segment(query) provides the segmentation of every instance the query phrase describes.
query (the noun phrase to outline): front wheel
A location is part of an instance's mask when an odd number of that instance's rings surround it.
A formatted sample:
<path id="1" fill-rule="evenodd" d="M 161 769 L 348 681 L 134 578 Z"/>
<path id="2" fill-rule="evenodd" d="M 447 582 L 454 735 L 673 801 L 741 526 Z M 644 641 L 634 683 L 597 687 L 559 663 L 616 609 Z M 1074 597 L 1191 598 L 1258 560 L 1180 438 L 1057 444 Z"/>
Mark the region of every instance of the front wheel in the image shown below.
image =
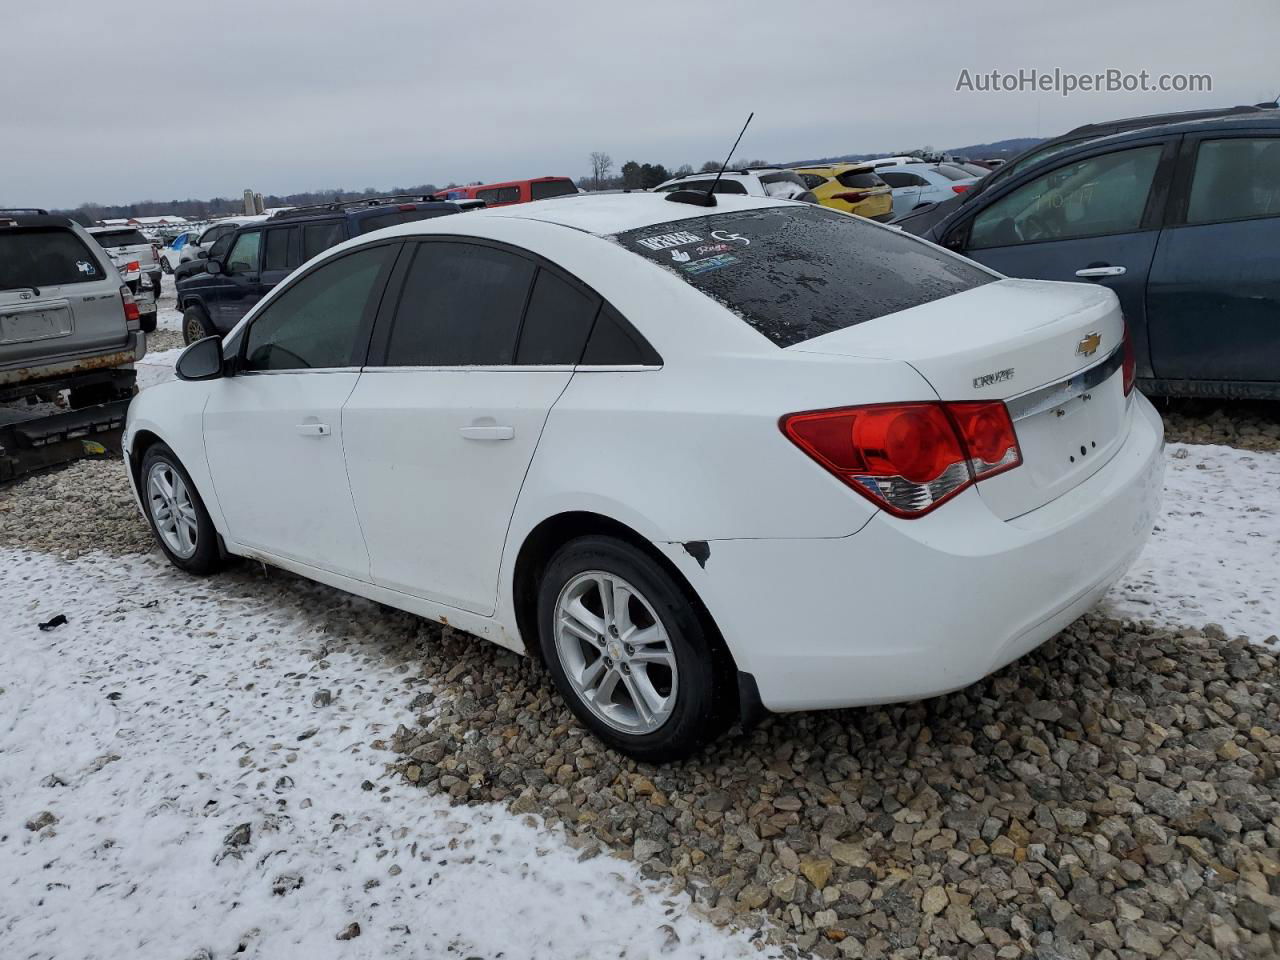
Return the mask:
<path id="1" fill-rule="evenodd" d="M 198 304 L 186 308 L 183 314 L 183 333 L 184 343 L 188 345 L 217 334 L 206 312 Z"/>
<path id="2" fill-rule="evenodd" d="M 711 636 L 684 587 L 650 556 L 627 542 L 604 536 L 584 536 L 565 545 L 551 558 L 539 586 L 538 617 L 541 647 L 554 682 L 579 720 L 606 744 L 638 760 L 661 762 L 685 758 L 722 731 L 730 714 L 724 701 L 730 688 Z"/>
<path id="3" fill-rule="evenodd" d="M 141 466 L 139 487 L 146 514 L 158 542 L 170 562 L 189 573 L 202 575 L 214 572 L 223 565 L 217 534 L 207 510 L 187 472 L 171 449 L 163 443 L 157 443 L 146 450 Z"/>

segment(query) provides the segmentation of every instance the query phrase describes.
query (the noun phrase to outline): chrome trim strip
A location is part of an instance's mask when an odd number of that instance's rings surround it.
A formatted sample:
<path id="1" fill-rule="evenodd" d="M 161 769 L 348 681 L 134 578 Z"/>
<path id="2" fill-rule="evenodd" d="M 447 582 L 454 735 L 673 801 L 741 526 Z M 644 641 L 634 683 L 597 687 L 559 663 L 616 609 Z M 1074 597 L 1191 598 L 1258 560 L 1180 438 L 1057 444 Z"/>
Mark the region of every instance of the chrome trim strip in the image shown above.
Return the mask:
<path id="1" fill-rule="evenodd" d="M 1123 343 L 1114 349 L 1107 357 L 1059 382 L 1036 388 L 1006 401 L 1011 419 L 1016 422 L 1054 408 L 1089 391 L 1105 381 L 1118 371 L 1123 366 Z"/>

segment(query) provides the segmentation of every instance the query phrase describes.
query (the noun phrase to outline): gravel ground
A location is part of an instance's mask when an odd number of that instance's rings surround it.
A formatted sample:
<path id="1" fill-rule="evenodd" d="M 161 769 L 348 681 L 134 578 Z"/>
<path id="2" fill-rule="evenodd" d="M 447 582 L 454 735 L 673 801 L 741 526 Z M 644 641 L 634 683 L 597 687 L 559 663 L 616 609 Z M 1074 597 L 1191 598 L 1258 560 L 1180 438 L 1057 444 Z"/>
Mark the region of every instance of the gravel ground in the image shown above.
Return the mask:
<path id="1" fill-rule="evenodd" d="M 147 335 L 147 355 L 154 354 L 170 350 L 184 345 L 181 331 L 160 328 Z"/>
<path id="2" fill-rule="evenodd" d="M 1223 444 L 1256 451 L 1280 451 L 1280 401 L 1218 401 L 1193 399 L 1159 400 L 1153 401 L 1164 418 L 1167 442 Z"/>
<path id="3" fill-rule="evenodd" d="M 607 852 L 639 863 L 644 873 L 688 892 L 714 922 L 760 928 L 771 941 L 823 957 L 994 958 L 1276 957 L 1280 951 L 1280 690 L 1275 686 L 1277 652 L 1224 637 L 1217 629 L 1175 631 L 1090 615 L 1030 656 L 958 694 L 903 706 L 777 717 L 715 745 L 696 761 L 662 768 L 635 765 L 584 736 L 536 664 L 462 634 L 386 609 L 329 626 L 335 654 L 371 633 L 401 637 L 422 650 L 404 702 L 419 718 L 386 740 L 406 781 L 461 804 L 492 801 L 563 824 L 584 858 Z M 86 462 L 0 493 L 0 542 L 74 556 L 94 549 L 126 554 L 152 549 L 118 462 Z M 317 588 L 273 570 L 272 583 L 289 595 Z M 259 575 L 242 566 L 231 579 Z"/>

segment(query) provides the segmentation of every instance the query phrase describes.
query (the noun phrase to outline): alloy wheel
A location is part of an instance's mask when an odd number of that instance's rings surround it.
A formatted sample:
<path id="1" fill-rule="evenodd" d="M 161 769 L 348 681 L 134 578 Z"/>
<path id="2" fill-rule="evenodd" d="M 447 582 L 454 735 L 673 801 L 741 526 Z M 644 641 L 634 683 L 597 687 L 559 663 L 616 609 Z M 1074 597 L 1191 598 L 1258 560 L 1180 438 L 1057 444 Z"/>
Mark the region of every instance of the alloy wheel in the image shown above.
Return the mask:
<path id="1" fill-rule="evenodd" d="M 183 559 L 188 559 L 195 554 L 198 544 L 198 519 L 195 506 L 184 480 L 171 464 L 160 460 L 151 466 L 147 480 L 147 494 L 151 515 L 156 528 L 166 547 L 174 554 Z"/>
<path id="2" fill-rule="evenodd" d="M 572 578 L 561 590 L 554 611 L 554 641 L 559 660 L 575 693 L 594 715 L 613 728 L 631 735 L 644 735 L 658 730 L 672 714 L 678 691 L 678 667 L 670 636 L 648 600 L 631 584 L 616 575 L 601 571 L 586 571 Z"/>

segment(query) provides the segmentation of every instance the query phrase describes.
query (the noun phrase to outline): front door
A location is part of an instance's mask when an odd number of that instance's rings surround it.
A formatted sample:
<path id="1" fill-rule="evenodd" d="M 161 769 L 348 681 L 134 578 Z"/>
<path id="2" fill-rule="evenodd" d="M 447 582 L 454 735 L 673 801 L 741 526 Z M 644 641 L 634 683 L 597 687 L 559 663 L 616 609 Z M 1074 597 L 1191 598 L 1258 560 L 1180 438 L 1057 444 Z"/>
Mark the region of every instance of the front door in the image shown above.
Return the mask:
<path id="1" fill-rule="evenodd" d="M 1231 137 L 1188 138 L 1183 154 L 1188 174 L 1178 179 L 1185 186 L 1175 198 L 1175 222 L 1163 231 L 1151 272 L 1147 301 L 1149 339 L 1155 376 L 1162 378 L 1273 382 L 1280 378 L 1280 137 L 1243 134 Z"/>
<path id="2" fill-rule="evenodd" d="M 1149 224 L 1148 205 L 1166 144 L 1157 142 L 1068 162 L 1026 182 L 990 201 L 984 195 L 976 200 L 977 212 L 953 229 L 943 243 L 1011 277 L 1098 283 L 1114 290 L 1136 339 L 1141 340 L 1145 326 L 1146 284 L 1159 236 L 1159 227 Z M 1140 375 L 1151 376 L 1149 371 L 1139 369 Z"/>
<path id="3" fill-rule="evenodd" d="M 387 329 L 375 335 L 374 366 L 366 370 L 344 410 L 344 429 L 352 491 L 369 548 L 373 581 L 396 590 L 486 615 L 495 609 L 497 581 L 510 519 L 549 412 L 570 381 L 598 307 L 598 298 L 570 279 L 508 248 L 442 240 L 419 243 L 395 311 L 384 313 Z"/>
<path id="4" fill-rule="evenodd" d="M 212 320 L 218 329 L 225 332 L 231 330 L 261 298 L 263 291 L 261 280 L 261 252 L 263 234 L 262 230 L 250 230 L 238 234 L 232 242 L 222 266 L 222 276 L 216 287 L 216 299 L 211 298 L 208 302 Z"/>
<path id="5" fill-rule="evenodd" d="M 369 579 L 368 556 L 351 497 L 344 456 L 342 408 L 358 382 L 374 311 L 400 244 L 390 243 L 360 249 L 325 261 L 298 278 L 254 319 L 242 336 L 235 375 L 213 382 L 204 414 L 205 443 L 217 497 L 234 541 L 265 552 L 357 579 Z"/>

